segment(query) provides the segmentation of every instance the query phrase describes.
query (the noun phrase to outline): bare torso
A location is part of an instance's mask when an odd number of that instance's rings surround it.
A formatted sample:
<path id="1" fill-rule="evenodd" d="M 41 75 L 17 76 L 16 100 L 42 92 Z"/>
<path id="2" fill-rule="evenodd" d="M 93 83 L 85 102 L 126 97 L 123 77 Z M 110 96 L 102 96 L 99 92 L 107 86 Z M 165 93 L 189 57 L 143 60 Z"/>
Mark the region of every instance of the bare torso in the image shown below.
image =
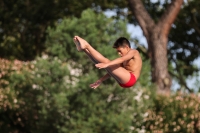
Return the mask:
<path id="1" fill-rule="evenodd" d="M 123 67 L 127 70 L 135 75 L 136 79 L 138 79 L 139 78 L 142 66 L 142 60 L 140 55 L 139 52 L 136 52 L 136 53 L 132 59 L 131 57 L 131 59 L 124 62 L 123 63 Z"/>

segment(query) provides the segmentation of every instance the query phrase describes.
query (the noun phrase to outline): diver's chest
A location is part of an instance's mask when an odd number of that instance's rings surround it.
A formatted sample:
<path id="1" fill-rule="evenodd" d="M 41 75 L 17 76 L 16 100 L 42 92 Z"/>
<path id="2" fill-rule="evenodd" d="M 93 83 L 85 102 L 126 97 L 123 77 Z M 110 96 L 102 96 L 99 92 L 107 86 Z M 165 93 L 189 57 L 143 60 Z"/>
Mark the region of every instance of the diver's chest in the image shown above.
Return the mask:
<path id="1" fill-rule="evenodd" d="M 132 66 L 134 63 L 133 59 L 129 59 L 131 60 L 128 60 L 124 62 L 123 61 L 123 65 L 124 67 L 128 66 Z"/>

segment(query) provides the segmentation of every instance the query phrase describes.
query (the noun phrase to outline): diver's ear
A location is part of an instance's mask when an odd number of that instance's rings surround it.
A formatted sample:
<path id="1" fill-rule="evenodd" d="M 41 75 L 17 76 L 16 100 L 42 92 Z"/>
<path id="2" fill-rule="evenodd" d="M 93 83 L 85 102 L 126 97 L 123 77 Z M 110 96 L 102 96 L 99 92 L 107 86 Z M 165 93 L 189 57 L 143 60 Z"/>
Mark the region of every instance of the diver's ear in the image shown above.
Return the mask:
<path id="1" fill-rule="evenodd" d="M 125 48 L 129 49 L 130 47 L 128 45 L 124 45 L 124 49 Z"/>

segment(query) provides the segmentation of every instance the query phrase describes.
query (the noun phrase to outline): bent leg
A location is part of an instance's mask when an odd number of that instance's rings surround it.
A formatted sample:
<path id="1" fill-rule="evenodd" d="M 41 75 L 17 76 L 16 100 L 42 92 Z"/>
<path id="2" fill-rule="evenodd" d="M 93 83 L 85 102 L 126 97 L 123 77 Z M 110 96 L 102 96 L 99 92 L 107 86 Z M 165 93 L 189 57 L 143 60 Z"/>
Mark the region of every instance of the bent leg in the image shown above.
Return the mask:
<path id="1" fill-rule="evenodd" d="M 123 84 L 127 83 L 130 79 L 131 76 L 129 71 L 128 71 L 124 68 L 120 66 L 116 65 L 117 66 L 112 66 L 104 69 L 106 69 L 106 70 L 118 83 Z"/>
<path id="2" fill-rule="evenodd" d="M 83 51 L 87 52 L 87 56 L 89 54 L 91 57 L 99 63 L 101 62 L 102 63 L 106 63 L 110 61 L 110 60 L 105 57 L 91 46 L 90 44 L 83 39 L 77 36 L 74 37 L 78 40 L 76 41 L 79 41 L 80 45 L 80 49 L 85 50 Z"/>
<path id="3" fill-rule="evenodd" d="M 95 64 L 100 63 L 98 62 L 92 57 L 87 49 L 84 50 L 84 51 L 92 61 L 94 64 Z M 119 84 L 121 82 L 119 81 L 118 80 L 115 76 L 116 75 L 113 75 L 111 71 L 107 68 L 105 68 L 105 69 L 109 75 L 115 79 Z"/>
<path id="4" fill-rule="evenodd" d="M 92 61 L 94 64 L 100 63 L 94 59 L 89 53 L 87 49 L 84 50 L 84 51 L 87 55 Z"/>
<path id="5" fill-rule="evenodd" d="M 112 74 L 112 72 L 108 69 L 110 68 L 105 68 L 105 69 L 109 75 L 115 79 L 118 83 L 121 83 L 116 76 Z M 94 64 L 95 64 L 100 63 L 98 62 L 92 57 L 87 49 L 84 50 L 84 51 L 92 61 Z"/>
<path id="6" fill-rule="evenodd" d="M 110 60 L 106 58 L 100 53 L 96 50 L 87 42 L 83 39 L 77 36 L 76 37 L 79 42 L 80 42 L 80 46 L 83 51 L 84 49 L 84 51 L 94 63 L 106 63 L 110 62 Z M 115 66 L 111 66 L 107 68 L 105 68 L 108 73 L 119 83 L 122 84 L 127 83 L 130 79 L 130 72 L 128 71 L 124 68 L 119 65 L 113 65 Z"/>

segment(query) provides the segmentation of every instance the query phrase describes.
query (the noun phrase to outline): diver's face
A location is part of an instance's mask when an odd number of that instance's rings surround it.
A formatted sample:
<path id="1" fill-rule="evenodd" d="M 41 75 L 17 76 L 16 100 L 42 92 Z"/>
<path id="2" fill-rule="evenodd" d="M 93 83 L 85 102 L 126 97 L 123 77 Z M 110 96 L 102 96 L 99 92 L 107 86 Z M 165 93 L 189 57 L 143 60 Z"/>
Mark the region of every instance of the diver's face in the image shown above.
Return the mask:
<path id="1" fill-rule="evenodd" d="M 121 57 L 127 54 L 130 49 L 128 46 L 124 46 L 116 48 L 116 50 L 120 56 Z"/>

